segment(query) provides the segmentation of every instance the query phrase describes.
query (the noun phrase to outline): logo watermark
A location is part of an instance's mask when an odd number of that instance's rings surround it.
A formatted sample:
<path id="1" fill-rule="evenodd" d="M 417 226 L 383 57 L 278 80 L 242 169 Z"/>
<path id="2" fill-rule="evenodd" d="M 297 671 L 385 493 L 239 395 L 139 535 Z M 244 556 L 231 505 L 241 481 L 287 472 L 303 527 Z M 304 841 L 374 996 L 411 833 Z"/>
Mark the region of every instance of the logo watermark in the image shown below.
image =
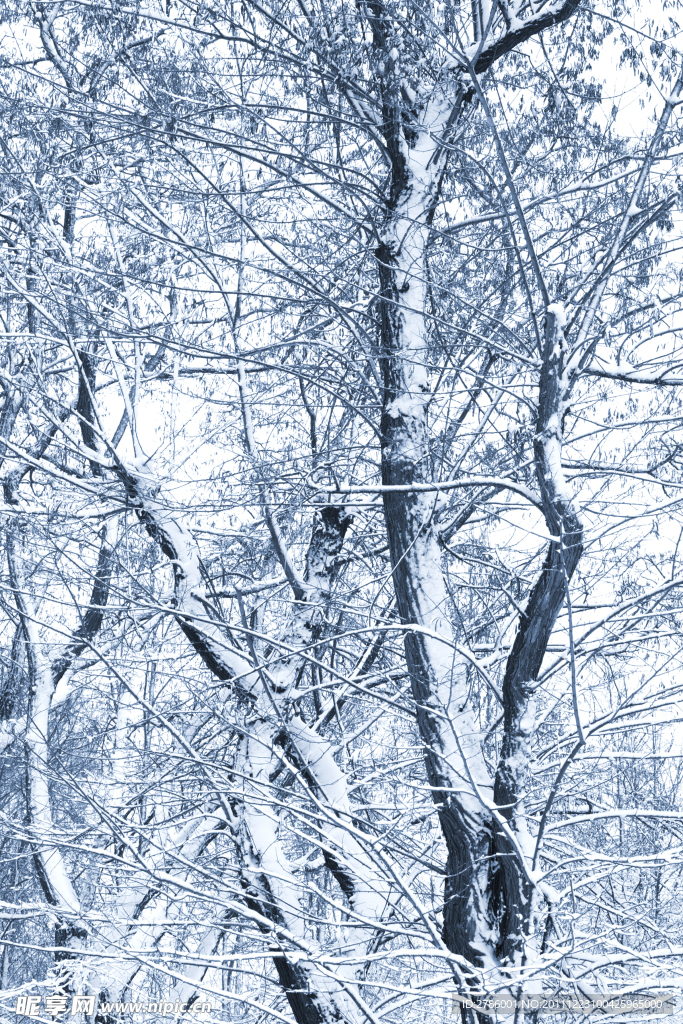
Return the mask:
<path id="1" fill-rule="evenodd" d="M 74 1016 L 84 1014 L 87 1018 L 95 1014 L 96 995 L 75 995 L 68 997 L 60 992 L 41 999 L 41 995 L 22 995 L 17 998 L 15 1009 L 17 1015 L 30 1018 Z M 147 1014 L 153 1013 L 161 1017 L 183 1015 L 195 1015 L 210 1013 L 214 1008 L 213 1002 L 199 999 L 186 1003 L 176 1000 L 159 999 L 147 1002 L 137 1001 L 127 1001 L 103 1002 L 97 1007 L 99 1011 L 106 1013 Z"/>

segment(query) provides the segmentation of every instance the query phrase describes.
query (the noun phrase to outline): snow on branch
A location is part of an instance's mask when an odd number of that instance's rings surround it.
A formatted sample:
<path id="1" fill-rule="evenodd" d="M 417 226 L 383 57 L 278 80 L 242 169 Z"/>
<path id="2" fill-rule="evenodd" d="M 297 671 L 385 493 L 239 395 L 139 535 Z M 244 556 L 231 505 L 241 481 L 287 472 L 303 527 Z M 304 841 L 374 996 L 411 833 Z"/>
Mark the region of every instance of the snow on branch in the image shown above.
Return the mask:
<path id="1" fill-rule="evenodd" d="M 26 718 L 22 717 L 17 719 L 9 719 L 0 721 L 0 754 L 10 747 L 16 739 L 24 735 L 26 727 Z"/>
<path id="2" fill-rule="evenodd" d="M 10 531 L 7 541 L 7 550 L 11 581 L 24 635 L 32 696 L 28 713 L 25 740 L 28 752 L 29 826 L 39 880 L 47 901 L 56 908 L 64 922 L 79 922 L 81 918 L 80 902 L 68 874 L 57 839 L 46 770 L 49 759 L 48 743 L 50 702 L 54 691 L 53 672 L 45 655 L 32 596 L 22 570 L 22 556 L 18 550 L 16 531 Z M 70 923 L 69 929 L 73 938 L 82 939 L 87 934 L 83 925 Z"/>
<path id="3" fill-rule="evenodd" d="M 473 46 L 472 62 L 476 74 L 481 74 L 488 70 L 495 61 L 526 41 L 544 30 L 567 20 L 576 14 L 581 4 L 581 0 L 556 0 L 545 6 L 543 10 L 537 13 L 532 13 L 523 20 L 512 14 L 505 32 L 500 38 L 485 41 L 483 45 Z"/>
<path id="4" fill-rule="evenodd" d="M 223 639 L 219 626 L 213 623 L 212 609 L 204 597 L 199 550 L 190 530 L 169 511 L 169 504 L 162 499 L 160 485 L 150 472 L 137 463 L 124 464 L 117 460 L 116 470 L 125 487 L 128 499 L 148 533 L 157 543 L 173 566 L 175 590 L 173 603 L 178 623 L 198 655 L 217 678 L 225 682 L 238 677 L 245 689 L 254 678 L 252 662 Z"/>
<path id="5" fill-rule="evenodd" d="M 98 632 L 102 623 L 108 601 L 114 554 L 111 535 L 114 529 L 110 519 L 101 530 L 101 544 L 90 601 L 80 626 L 75 632 L 72 639 L 52 662 L 53 684 L 56 685 Z"/>

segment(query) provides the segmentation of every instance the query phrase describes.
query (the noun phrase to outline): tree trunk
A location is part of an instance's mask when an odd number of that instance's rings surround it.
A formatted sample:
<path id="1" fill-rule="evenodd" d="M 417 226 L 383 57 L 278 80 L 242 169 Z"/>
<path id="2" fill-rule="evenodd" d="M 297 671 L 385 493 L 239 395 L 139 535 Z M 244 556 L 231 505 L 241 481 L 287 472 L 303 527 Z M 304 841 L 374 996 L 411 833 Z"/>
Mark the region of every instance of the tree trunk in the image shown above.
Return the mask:
<path id="1" fill-rule="evenodd" d="M 495 782 L 494 799 L 518 843 L 512 843 L 510 834 L 494 827 L 491 853 L 495 859 L 491 882 L 491 907 L 498 926 L 497 953 L 503 963 L 512 964 L 518 960 L 533 929 L 533 888 L 529 876 L 533 853 L 533 845 L 526 826 L 524 799 L 530 788 L 530 739 L 534 724 L 533 682 L 537 679 L 550 637 L 566 595 L 567 588 L 582 553 L 583 528 L 573 506 L 561 468 L 562 421 L 571 383 L 567 375 L 565 363 L 564 312 L 559 306 L 550 306 L 546 314 L 543 359 L 539 387 L 539 398 L 534 447 L 535 465 L 546 525 L 552 538 L 541 573 L 531 593 L 508 660 L 503 683 L 504 723 L 502 746 Z M 521 862 L 520 853 L 527 855 L 525 864 Z"/>
<path id="2" fill-rule="evenodd" d="M 425 764 L 447 849 L 443 937 L 447 947 L 480 969 L 517 962 L 532 923 L 531 846 L 525 823 L 523 797 L 529 785 L 530 732 L 533 725 L 532 684 L 538 673 L 571 577 L 581 553 L 581 529 L 561 472 L 561 420 L 571 384 L 564 366 L 564 311 L 555 305 L 547 310 L 534 456 L 546 523 L 553 538 L 541 576 L 531 595 L 506 670 L 504 684 L 504 730 L 501 759 L 493 788 L 485 763 L 480 732 L 469 707 L 465 661 L 455 653 L 439 545 L 433 526 L 434 496 L 409 490 L 412 485 L 430 482 L 428 406 L 429 400 L 426 306 L 426 250 L 443 167 L 442 142 L 453 129 L 466 95 L 462 87 L 448 98 L 438 92 L 422 111 L 417 124 L 390 147 L 393 177 L 382 243 L 376 251 L 381 295 L 381 351 L 384 391 L 381 431 L 383 486 L 406 489 L 382 492 L 399 616 L 406 628 L 405 653 L 425 756 Z M 384 122 L 395 125 L 400 119 L 387 107 L 395 94 L 388 88 Z"/>
<path id="3" fill-rule="evenodd" d="M 490 842 L 489 808 L 493 793 L 481 747 L 481 737 L 468 704 L 468 684 L 465 662 L 455 651 L 438 541 L 432 524 L 435 494 L 411 492 L 410 486 L 430 481 L 428 438 L 428 404 L 429 400 L 427 332 L 424 316 L 426 297 L 426 247 L 443 165 L 438 143 L 453 122 L 464 97 L 461 90 L 449 98 L 441 96 L 425 109 L 412 147 L 395 148 L 391 202 L 382 244 L 377 250 L 382 306 L 381 336 L 384 395 L 381 429 L 383 486 L 407 488 L 403 491 L 384 491 L 383 497 L 398 611 L 406 630 L 404 644 L 429 784 L 437 807 L 448 854 L 444 899 L 443 939 L 449 949 L 479 968 L 489 964 L 486 898 L 487 864 Z"/>

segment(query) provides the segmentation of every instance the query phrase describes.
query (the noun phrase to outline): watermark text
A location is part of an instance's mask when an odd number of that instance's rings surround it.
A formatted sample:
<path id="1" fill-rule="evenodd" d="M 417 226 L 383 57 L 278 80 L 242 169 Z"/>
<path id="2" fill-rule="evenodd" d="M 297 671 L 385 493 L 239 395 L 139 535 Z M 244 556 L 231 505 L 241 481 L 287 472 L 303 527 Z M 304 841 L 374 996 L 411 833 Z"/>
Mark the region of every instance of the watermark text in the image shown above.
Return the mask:
<path id="1" fill-rule="evenodd" d="M 74 1016 L 83 1014 L 88 1018 L 95 1013 L 96 995 L 74 995 L 70 997 L 58 993 L 41 999 L 41 995 L 23 995 L 17 998 L 15 1010 L 18 1015 L 31 1018 L 38 1018 L 44 1016 L 61 1017 L 67 1015 Z M 98 1010 L 107 1014 L 146 1014 L 153 1013 L 162 1017 L 182 1014 L 193 1015 L 209 1013 L 214 1007 L 212 1002 L 199 999 L 187 1003 L 176 1000 L 160 999 L 146 1002 L 138 1001 L 127 1001 L 103 1002 L 98 1005 Z"/>
<path id="2" fill-rule="evenodd" d="M 675 1013 L 675 992 L 671 990 L 651 990 L 645 993 L 622 992 L 616 993 L 529 993 L 515 997 L 508 994 L 471 996 L 453 995 L 453 1012 L 459 1012 L 462 1007 L 502 1015 L 512 1014 L 519 1010 L 544 1014 L 573 1014 L 606 1016 L 635 1014 L 649 1016 L 669 1015 Z"/>

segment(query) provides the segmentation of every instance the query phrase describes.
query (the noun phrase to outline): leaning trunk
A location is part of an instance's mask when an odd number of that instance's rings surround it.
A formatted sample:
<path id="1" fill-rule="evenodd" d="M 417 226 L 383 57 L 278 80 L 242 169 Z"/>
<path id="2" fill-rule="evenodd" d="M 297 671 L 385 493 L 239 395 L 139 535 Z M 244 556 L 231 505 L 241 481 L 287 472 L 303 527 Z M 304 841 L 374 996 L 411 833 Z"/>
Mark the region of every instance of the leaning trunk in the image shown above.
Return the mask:
<path id="1" fill-rule="evenodd" d="M 538 677 L 552 631 L 566 596 L 568 586 L 582 553 L 583 530 L 564 479 L 561 463 L 563 416 L 571 384 L 566 365 L 566 343 L 564 335 L 564 310 L 557 304 L 547 309 L 534 450 L 536 471 L 547 529 L 552 537 L 541 573 L 532 591 L 507 663 L 503 684 L 504 730 L 494 792 L 495 803 L 509 828 L 494 827 L 492 843 L 491 907 L 498 926 L 497 954 L 505 964 L 518 964 L 528 957 L 528 944 L 537 931 L 534 920 L 534 891 L 530 873 L 533 857 L 531 838 L 527 831 L 524 800 L 530 786 L 530 742 L 534 724 L 534 684 Z"/>

